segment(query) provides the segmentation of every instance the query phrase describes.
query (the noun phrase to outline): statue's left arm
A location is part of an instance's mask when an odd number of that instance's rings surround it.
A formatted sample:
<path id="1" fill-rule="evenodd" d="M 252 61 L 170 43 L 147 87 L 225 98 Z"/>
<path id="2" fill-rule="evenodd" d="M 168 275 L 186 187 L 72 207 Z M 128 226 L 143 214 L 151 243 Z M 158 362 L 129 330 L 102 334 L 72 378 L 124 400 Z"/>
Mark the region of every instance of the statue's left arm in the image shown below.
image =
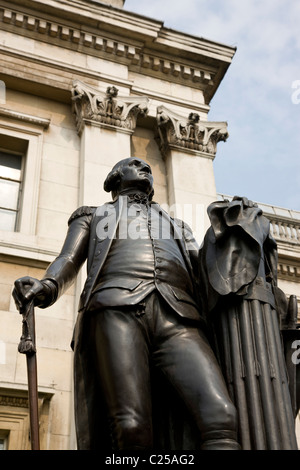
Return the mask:
<path id="1" fill-rule="evenodd" d="M 87 257 L 88 248 L 90 233 L 90 224 L 93 213 L 93 208 L 83 207 L 75 211 L 69 220 L 69 225 L 67 234 L 61 251 L 57 258 L 50 264 L 45 273 L 43 279 L 39 280 L 28 276 L 19 279 L 15 281 L 15 287 L 12 294 L 18 309 L 29 301 L 34 300 L 35 305 L 41 308 L 45 308 L 53 304 L 71 285 L 74 281 L 80 269 Z"/>

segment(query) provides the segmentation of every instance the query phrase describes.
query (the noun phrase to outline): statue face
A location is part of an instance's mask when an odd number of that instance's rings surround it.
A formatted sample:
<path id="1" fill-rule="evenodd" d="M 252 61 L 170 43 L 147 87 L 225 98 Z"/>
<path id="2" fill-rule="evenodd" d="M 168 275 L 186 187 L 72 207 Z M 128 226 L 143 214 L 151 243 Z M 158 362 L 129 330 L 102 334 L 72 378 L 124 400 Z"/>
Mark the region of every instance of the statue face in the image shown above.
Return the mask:
<path id="1" fill-rule="evenodd" d="M 138 189 L 143 191 L 147 193 L 150 193 L 153 187 L 153 178 L 151 168 L 147 163 L 140 159 L 136 158 L 130 158 L 124 162 L 124 164 L 121 169 L 121 180 L 119 190 L 122 191 L 126 189 Z"/>

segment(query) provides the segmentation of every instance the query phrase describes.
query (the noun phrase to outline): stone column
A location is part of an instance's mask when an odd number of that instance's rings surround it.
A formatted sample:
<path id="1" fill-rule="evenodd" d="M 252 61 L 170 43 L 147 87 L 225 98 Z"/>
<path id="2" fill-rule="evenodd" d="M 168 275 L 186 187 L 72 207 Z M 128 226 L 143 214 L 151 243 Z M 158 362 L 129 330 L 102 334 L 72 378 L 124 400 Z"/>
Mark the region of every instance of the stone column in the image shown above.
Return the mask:
<path id="1" fill-rule="evenodd" d="M 136 121 L 139 114 L 145 115 L 148 111 L 148 98 L 142 97 L 118 96 L 118 89 L 113 86 L 108 87 L 105 94 L 79 81 L 74 81 L 72 92 L 73 110 L 76 118 L 77 132 L 81 139 L 80 179 L 79 184 L 79 205 L 100 205 L 111 198 L 103 189 L 103 183 L 112 166 L 121 159 L 130 157 L 131 147 L 131 136 L 136 126 Z"/>
<path id="2" fill-rule="evenodd" d="M 216 155 L 217 143 L 228 139 L 227 122 L 213 122 L 201 121 L 198 114 L 192 113 L 186 118 L 179 115 L 161 105 L 157 110 L 158 140 L 161 152 L 165 160 L 166 165 L 169 205 L 175 216 L 184 220 L 191 226 L 198 241 L 200 244 L 209 225 L 209 221 L 206 211 L 208 205 L 217 198 L 213 166 L 213 161 Z"/>

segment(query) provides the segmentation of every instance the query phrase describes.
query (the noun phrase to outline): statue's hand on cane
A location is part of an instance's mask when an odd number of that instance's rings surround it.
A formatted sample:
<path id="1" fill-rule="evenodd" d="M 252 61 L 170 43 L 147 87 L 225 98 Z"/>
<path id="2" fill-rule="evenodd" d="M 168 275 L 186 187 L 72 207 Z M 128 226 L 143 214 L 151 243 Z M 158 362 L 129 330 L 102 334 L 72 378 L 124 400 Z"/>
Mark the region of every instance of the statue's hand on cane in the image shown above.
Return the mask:
<path id="1" fill-rule="evenodd" d="M 41 307 L 45 307 L 49 303 L 48 299 L 51 294 L 49 287 L 45 281 L 40 281 L 32 277 L 26 276 L 16 280 L 14 284 L 14 288 L 12 293 L 16 306 L 20 313 L 22 313 L 22 307 L 26 306 L 29 302 L 33 301 L 34 306 Z"/>

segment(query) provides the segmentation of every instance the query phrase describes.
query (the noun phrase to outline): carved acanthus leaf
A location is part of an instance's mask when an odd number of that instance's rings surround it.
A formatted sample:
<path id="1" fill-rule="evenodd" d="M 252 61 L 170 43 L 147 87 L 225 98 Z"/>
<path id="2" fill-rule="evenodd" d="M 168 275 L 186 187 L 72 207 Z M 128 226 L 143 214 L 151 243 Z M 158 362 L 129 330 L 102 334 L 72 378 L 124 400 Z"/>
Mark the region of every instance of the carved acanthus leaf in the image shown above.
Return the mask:
<path id="1" fill-rule="evenodd" d="M 79 81 L 73 82 L 72 94 L 73 110 L 76 116 L 77 128 L 78 132 L 80 132 L 85 121 L 94 121 L 107 126 L 126 129 L 130 131 L 135 129 L 137 118 L 140 113 L 143 116 L 148 113 L 148 103 L 149 101 L 147 97 L 134 97 L 128 96 L 124 97 L 118 96 L 118 89 L 113 86 L 108 87 L 105 94 Z"/>
<path id="2" fill-rule="evenodd" d="M 169 146 L 176 146 L 205 153 L 214 157 L 217 149 L 217 143 L 220 141 L 226 141 L 229 135 L 227 129 L 227 122 L 209 122 L 200 120 L 200 116 L 196 113 L 191 113 L 186 119 L 163 106 L 157 107 L 157 120 L 160 144 L 163 154 Z"/>

